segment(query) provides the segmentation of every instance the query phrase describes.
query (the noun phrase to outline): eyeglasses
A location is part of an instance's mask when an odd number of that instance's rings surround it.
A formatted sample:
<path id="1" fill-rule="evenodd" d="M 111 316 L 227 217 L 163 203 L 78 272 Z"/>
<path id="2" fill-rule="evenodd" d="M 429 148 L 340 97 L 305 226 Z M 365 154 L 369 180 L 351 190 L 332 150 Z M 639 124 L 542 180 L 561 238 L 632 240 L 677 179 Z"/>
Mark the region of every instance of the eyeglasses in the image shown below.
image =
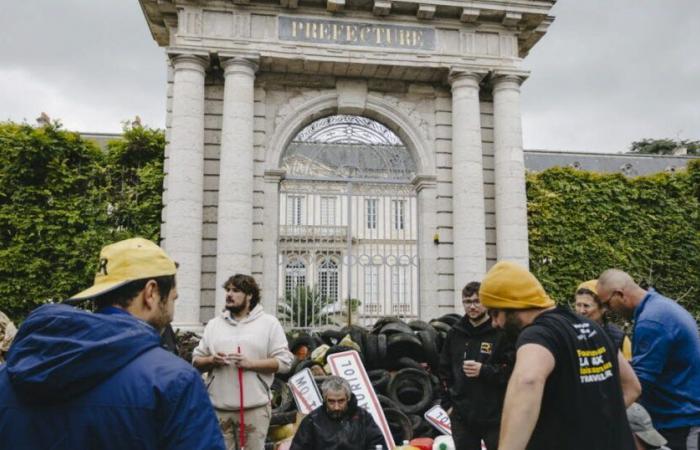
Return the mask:
<path id="1" fill-rule="evenodd" d="M 468 307 L 472 306 L 476 306 L 480 305 L 480 301 L 477 299 L 471 299 L 467 300 L 463 300 L 462 303 L 464 306 Z"/>

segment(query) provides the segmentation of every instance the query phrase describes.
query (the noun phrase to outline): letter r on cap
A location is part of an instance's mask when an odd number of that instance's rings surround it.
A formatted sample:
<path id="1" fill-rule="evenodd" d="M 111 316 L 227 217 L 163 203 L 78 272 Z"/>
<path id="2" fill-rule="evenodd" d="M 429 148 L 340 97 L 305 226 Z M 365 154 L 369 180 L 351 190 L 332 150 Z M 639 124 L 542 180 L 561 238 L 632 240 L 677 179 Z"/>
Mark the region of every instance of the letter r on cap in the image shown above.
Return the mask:
<path id="1" fill-rule="evenodd" d="M 99 262 L 98 273 L 100 273 L 106 276 L 107 275 L 108 275 L 107 269 L 107 265 L 108 261 L 106 258 L 101 258 Z"/>

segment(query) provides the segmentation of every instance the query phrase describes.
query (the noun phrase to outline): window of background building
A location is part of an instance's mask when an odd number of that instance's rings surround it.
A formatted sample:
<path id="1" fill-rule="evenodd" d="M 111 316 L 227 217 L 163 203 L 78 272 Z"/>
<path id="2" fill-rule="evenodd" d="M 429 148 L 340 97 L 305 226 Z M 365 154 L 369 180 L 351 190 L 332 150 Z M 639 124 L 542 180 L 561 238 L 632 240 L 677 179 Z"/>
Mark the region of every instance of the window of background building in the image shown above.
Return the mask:
<path id="1" fill-rule="evenodd" d="M 379 273 L 378 266 L 366 266 L 364 272 L 364 298 L 365 304 L 373 304 L 377 303 L 378 297 L 379 285 L 378 287 Z"/>
<path id="2" fill-rule="evenodd" d="M 320 264 L 318 270 L 319 289 L 321 294 L 325 296 L 332 304 L 338 301 L 338 266 L 336 262 L 329 258 L 325 258 Z"/>
<path id="3" fill-rule="evenodd" d="M 406 200 L 392 200 L 392 212 L 393 226 L 394 230 L 403 230 L 405 226 L 405 208 Z"/>
<path id="4" fill-rule="evenodd" d="M 304 262 L 300 260 L 295 260 L 287 263 L 285 274 L 285 288 L 286 292 L 294 292 L 299 288 L 303 288 L 306 283 L 306 268 Z"/>
<path id="5" fill-rule="evenodd" d="M 336 207 L 336 197 L 325 197 L 321 197 L 320 211 L 321 215 L 320 219 L 321 221 L 321 225 L 335 225 Z"/>
<path id="6" fill-rule="evenodd" d="M 366 225 L 367 229 L 377 229 L 377 199 L 365 199 Z"/>
<path id="7" fill-rule="evenodd" d="M 287 225 L 301 225 L 303 220 L 303 206 L 304 196 L 292 195 L 287 197 Z"/>

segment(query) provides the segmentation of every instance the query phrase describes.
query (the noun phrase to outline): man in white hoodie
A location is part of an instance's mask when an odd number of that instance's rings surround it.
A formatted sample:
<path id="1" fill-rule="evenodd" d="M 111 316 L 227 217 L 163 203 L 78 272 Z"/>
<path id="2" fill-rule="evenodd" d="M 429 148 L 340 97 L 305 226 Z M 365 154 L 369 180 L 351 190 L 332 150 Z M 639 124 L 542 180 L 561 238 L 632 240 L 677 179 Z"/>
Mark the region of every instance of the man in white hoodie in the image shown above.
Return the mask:
<path id="1" fill-rule="evenodd" d="M 238 448 L 240 408 L 244 407 L 245 435 L 245 450 L 263 450 L 271 416 L 270 389 L 275 372 L 289 372 L 293 359 L 282 326 L 274 316 L 265 313 L 259 303 L 261 293 L 253 276 L 237 274 L 225 281 L 226 303 L 225 310 L 206 324 L 201 341 L 193 353 L 193 365 L 203 372 L 208 372 L 209 393 L 221 426 L 228 450 Z M 241 406 L 238 376 L 238 368 L 243 369 L 244 402 Z"/>

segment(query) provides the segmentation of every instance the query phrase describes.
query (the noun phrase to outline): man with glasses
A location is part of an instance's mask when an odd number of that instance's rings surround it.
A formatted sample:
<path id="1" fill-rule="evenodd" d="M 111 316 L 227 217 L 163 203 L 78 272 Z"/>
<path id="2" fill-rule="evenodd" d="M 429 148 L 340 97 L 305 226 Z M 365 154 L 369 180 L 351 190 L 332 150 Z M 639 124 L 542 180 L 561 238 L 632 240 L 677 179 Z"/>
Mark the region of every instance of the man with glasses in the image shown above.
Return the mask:
<path id="1" fill-rule="evenodd" d="M 450 331 L 443 346 L 440 362 L 440 373 L 444 387 L 441 405 L 448 411 L 451 418 L 452 434 L 457 449 L 464 450 L 480 450 L 482 439 L 489 450 L 495 450 L 498 445 L 499 426 L 503 397 L 512 366 L 514 350 L 503 338 L 503 333 L 492 327 L 484 306 L 480 303 L 478 294 L 480 282 L 470 282 L 463 288 L 462 299 L 465 315 Z"/>
<path id="2" fill-rule="evenodd" d="M 647 291 L 634 282 L 630 275 L 618 269 L 608 269 L 599 276 L 597 287 L 599 296 L 609 308 L 630 320 L 634 320 L 632 365 L 643 387 L 640 402 L 649 412 L 655 428 L 668 440 L 668 446 L 673 450 L 700 449 L 700 340 L 696 321 L 681 305 L 651 289 Z"/>
<path id="3" fill-rule="evenodd" d="M 633 402 L 639 394 L 639 384 L 630 365 L 599 326 L 591 320 L 575 314 L 567 308 L 557 308 L 540 283 L 527 269 L 513 262 L 501 261 L 491 268 L 482 282 L 479 294 L 482 304 L 488 308 L 494 327 L 503 328 L 508 335 L 517 335 L 515 365 L 506 391 L 499 440 L 499 450 L 634 450 L 635 446 L 624 408 Z"/>

